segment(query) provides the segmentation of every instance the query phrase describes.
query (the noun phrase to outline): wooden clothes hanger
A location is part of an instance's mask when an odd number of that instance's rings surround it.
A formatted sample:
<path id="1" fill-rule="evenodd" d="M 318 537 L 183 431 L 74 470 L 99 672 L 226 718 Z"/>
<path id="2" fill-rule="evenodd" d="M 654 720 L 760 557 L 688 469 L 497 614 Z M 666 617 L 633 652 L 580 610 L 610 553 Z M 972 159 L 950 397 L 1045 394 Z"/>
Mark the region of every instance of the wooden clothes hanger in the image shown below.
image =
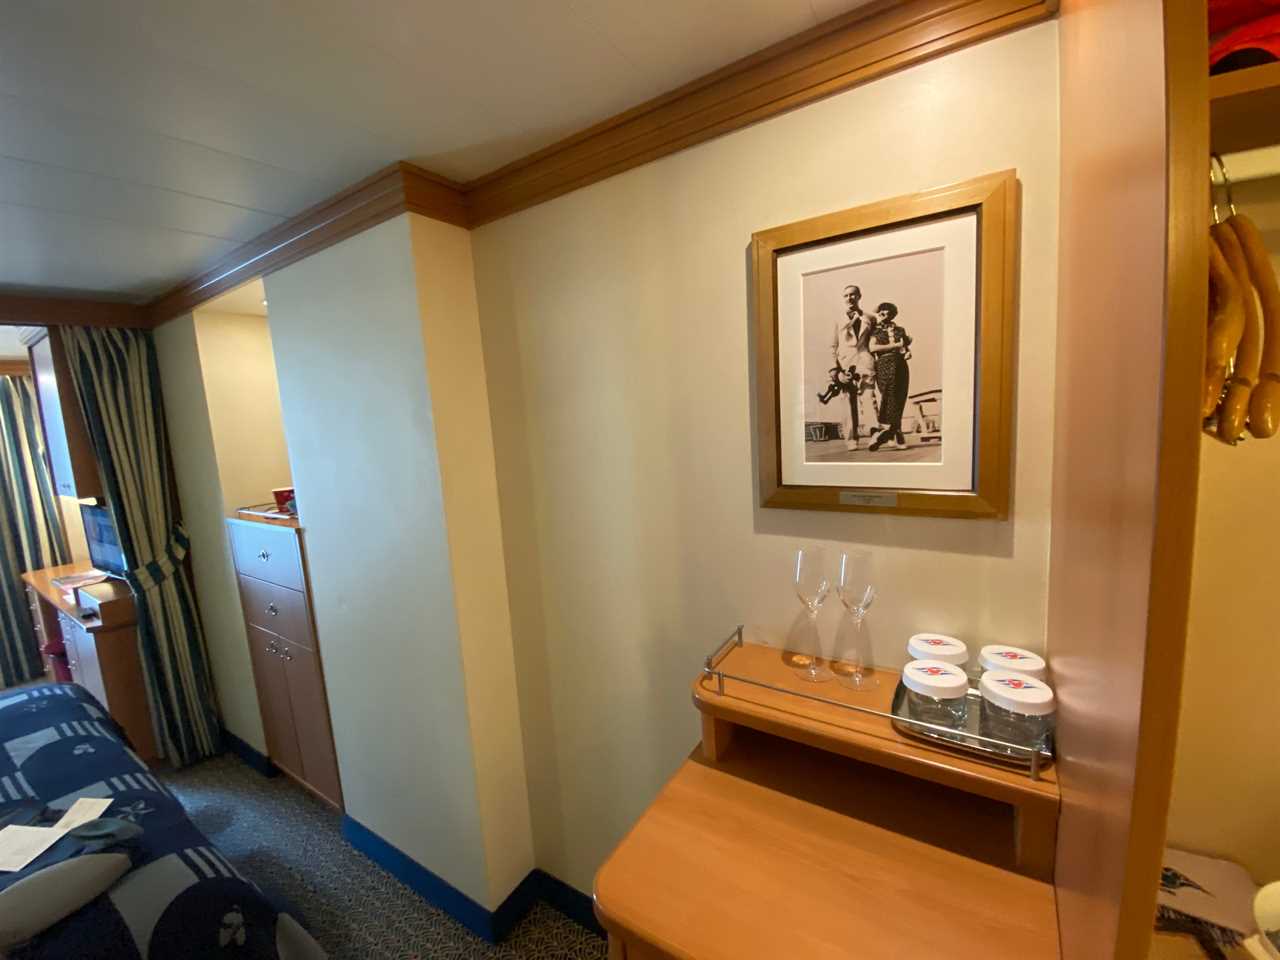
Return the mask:
<path id="1" fill-rule="evenodd" d="M 1252 219 L 1236 210 L 1230 180 L 1222 157 L 1214 153 L 1210 165 L 1211 192 L 1222 186 L 1230 214 L 1224 221 L 1214 194 L 1210 250 L 1210 306 L 1203 413 L 1207 419 L 1206 428 L 1225 443 L 1236 444 L 1246 431 L 1260 439 L 1272 437 L 1280 427 L 1280 287 L 1260 233 Z M 1215 177 L 1215 167 L 1221 175 L 1221 185 Z"/>

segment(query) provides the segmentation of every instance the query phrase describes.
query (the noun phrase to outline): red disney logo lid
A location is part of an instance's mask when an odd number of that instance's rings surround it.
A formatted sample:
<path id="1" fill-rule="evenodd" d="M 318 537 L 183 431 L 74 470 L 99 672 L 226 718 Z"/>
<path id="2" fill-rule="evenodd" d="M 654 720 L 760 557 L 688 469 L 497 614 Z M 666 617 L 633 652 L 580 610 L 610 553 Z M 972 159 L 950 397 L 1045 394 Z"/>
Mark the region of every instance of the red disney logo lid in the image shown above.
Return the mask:
<path id="1" fill-rule="evenodd" d="M 1021 679 L 1013 678 L 999 678 L 997 682 L 1013 689 L 1033 688 L 1037 685 L 1033 682 L 1029 682 Z"/>
<path id="2" fill-rule="evenodd" d="M 953 672 L 942 667 L 931 665 L 925 666 L 917 666 L 915 669 L 919 672 L 932 676 L 953 676 Z"/>

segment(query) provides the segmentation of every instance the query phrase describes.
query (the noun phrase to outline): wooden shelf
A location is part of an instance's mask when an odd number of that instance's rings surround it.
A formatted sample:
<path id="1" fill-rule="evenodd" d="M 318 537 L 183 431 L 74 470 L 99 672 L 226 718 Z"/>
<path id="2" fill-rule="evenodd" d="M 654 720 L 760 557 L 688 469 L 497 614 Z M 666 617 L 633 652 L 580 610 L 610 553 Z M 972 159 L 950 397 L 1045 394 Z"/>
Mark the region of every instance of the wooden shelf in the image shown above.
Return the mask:
<path id="1" fill-rule="evenodd" d="M 1211 147 L 1216 152 L 1229 153 L 1280 144 L 1280 61 L 1210 77 Z"/>
<path id="2" fill-rule="evenodd" d="M 709 759 L 717 760 L 728 752 L 735 726 L 746 727 L 1013 806 L 1016 812 L 1015 833 L 1018 870 L 1045 880 L 1052 876 L 1060 795 L 1055 769 L 1051 766 L 1035 781 L 1024 771 L 985 763 L 937 748 L 898 733 L 887 718 L 858 712 L 727 679 L 721 695 L 714 680 L 701 674 L 693 686 L 693 700 L 703 715 L 703 749 Z M 750 643 L 730 650 L 719 666 L 722 671 L 771 684 L 797 694 L 816 694 L 824 698 L 888 712 L 899 674 L 879 669 L 880 687 L 871 693 L 856 693 L 832 681 L 817 689 L 800 679 L 786 663 L 784 650 Z"/>
<path id="3" fill-rule="evenodd" d="M 611 957 L 716 960 L 895 960 L 918 957 L 945 957 L 960 960 L 1052 960 L 1059 957 L 1054 886 L 1006 868 L 1008 837 L 993 828 L 1001 805 L 744 729 L 727 757 L 713 765 L 695 750 L 596 874 L 595 911 L 610 933 Z"/>
<path id="4" fill-rule="evenodd" d="M 236 513 L 235 519 L 269 525 L 287 527 L 293 529 L 300 529 L 299 517 L 295 516 L 266 515 L 261 513 L 256 513 L 240 508 Z"/>

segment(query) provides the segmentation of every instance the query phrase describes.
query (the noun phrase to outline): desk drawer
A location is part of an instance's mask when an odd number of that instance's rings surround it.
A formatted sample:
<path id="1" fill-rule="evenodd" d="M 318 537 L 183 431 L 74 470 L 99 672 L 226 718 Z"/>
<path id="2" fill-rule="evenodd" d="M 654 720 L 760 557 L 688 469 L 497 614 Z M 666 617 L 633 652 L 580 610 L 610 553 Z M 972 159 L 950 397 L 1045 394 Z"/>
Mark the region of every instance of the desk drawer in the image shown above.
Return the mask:
<path id="1" fill-rule="evenodd" d="M 297 533 L 292 528 L 242 521 L 228 520 L 234 564 L 238 572 L 252 578 L 265 581 L 297 591 L 306 590 Z"/>
<path id="2" fill-rule="evenodd" d="M 65 652 L 73 681 L 84 687 L 111 712 L 111 706 L 107 693 L 97 647 L 97 637 L 71 618 L 60 614 Z"/>
<path id="3" fill-rule="evenodd" d="M 241 574 L 238 578 L 244 614 L 247 623 L 308 647 L 313 647 L 312 636 L 305 595 L 297 591 Z"/>

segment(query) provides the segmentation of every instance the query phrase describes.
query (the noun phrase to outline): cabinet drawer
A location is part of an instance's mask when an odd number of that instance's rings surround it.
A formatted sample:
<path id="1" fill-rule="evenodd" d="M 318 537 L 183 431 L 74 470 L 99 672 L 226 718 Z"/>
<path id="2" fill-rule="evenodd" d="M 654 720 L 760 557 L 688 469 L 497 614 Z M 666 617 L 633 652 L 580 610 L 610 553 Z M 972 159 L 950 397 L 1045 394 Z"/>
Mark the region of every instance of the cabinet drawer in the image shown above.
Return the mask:
<path id="1" fill-rule="evenodd" d="M 247 623 L 308 647 L 312 647 L 312 636 L 305 595 L 301 592 L 241 574 L 238 579 L 245 618 Z"/>
<path id="2" fill-rule="evenodd" d="M 58 616 L 59 622 L 64 639 L 69 641 L 83 637 L 88 638 L 88 632 L 83 625 L 78 622 L 73 618 L 59 611 Z"/>
<path id="3" fill-rule="evenodd" d="M 305 590 L 301 558 L 297 534 L 292 528 L 229 519 L 228 524 L 235 567 L 240 574 L 299 591 Z"/>

